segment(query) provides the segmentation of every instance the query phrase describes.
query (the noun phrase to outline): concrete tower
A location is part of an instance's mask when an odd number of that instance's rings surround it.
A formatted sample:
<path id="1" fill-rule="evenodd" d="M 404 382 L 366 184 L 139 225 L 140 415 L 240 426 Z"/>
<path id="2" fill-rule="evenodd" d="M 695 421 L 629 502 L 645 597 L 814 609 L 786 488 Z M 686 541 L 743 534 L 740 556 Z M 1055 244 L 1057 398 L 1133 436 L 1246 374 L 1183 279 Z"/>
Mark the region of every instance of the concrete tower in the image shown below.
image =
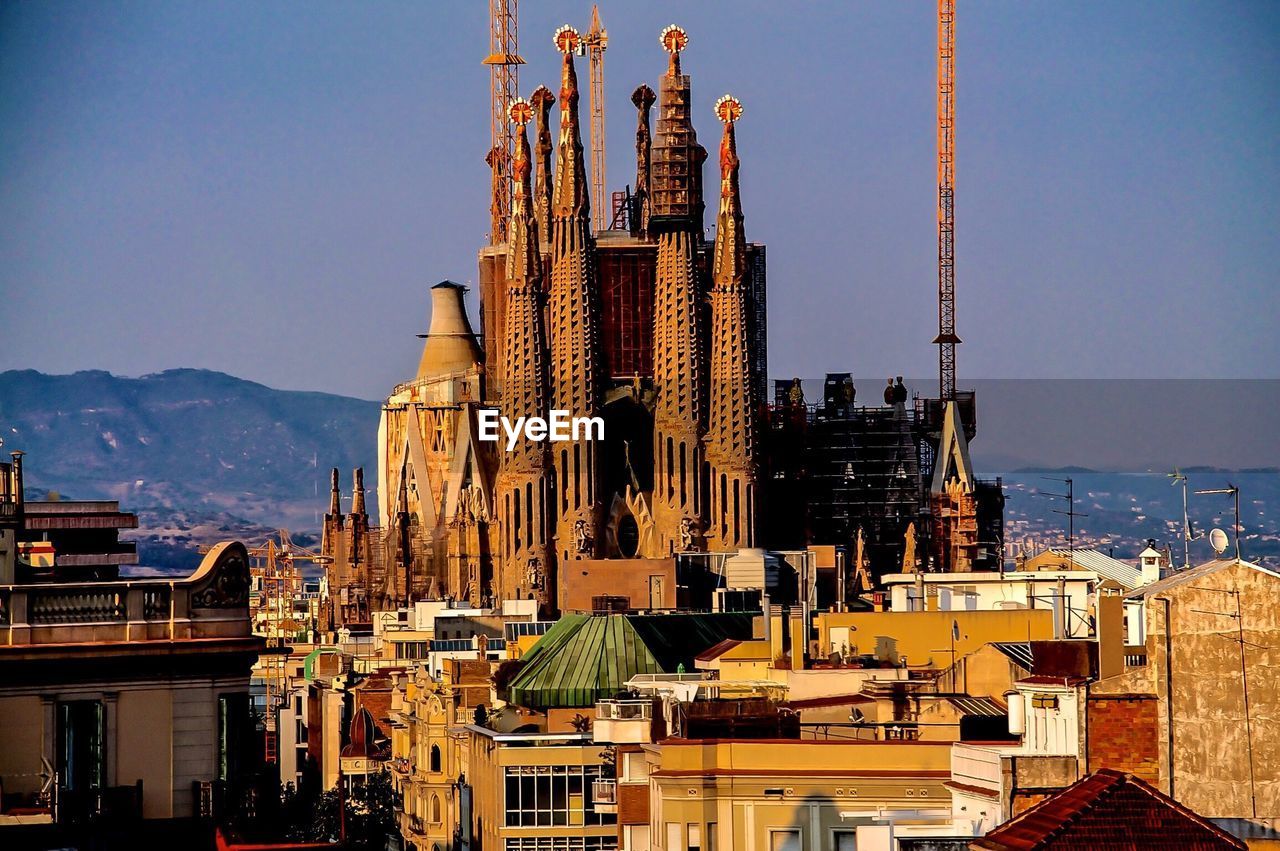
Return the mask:
<path id="1" fill-rule="evenodd" d="M 699 335 L 701 294 L 698 278 L 697 253 L 702 240 L 703 207 L 701 169 L 707 153 L 697 142 L 690 115 L 690 79 L 680 70 L 680 54 L 689 41 L 683 30 L 672 25 L 662 32 L 660 42 L 670 55 L 668 71 L 661 81 L 657 132 L 652 151 L 652 178 L 649 229 L 658 242 L 654 295 L 653 369 L 656 404 L 654 415 L 654 472 L 653 513 L 660 554 L 701 546 L 705 510 L 701 489 L 702 472 L 701 429 L 705 412 L 704 344 Z"/>
<path id="2" fill-rule="evenodd" d="M 569 412 L 569 416 L 596 416 L 600 407 L 601 379 L 599 360 L 599 300 L 595 279 L 595 246 L 590 227 L 589 196 L 578 116 L 579 95 L 573 56 L 582 40 L 576 30 L 567 26 L 558 29 L 554 42 L 563 55 L 560 107 L 560 134 L 551 215 L 551 283 L 549 293 L 551 392 L 550 408 Z M 597 446 L 590 440 L 553 444 L 556 495 L 555 543 L 559 563 L 594 557 L 599 533 Z"/>
<path id="3" fill-rule="evenodd" d="M 706 449 L 710 472 L 709 542 L 716 550 L 733 550 L 755 546 L 757 489 L 756 444 L 756 419 L 758 402 L 752 377 L 749 344 L 744 220 L 739 191 L 739 161 L 736 150 L 735 123 L 742 113 L 740 101 L 727 94 L 716 103 L 716 114 L 725 125 L 720 151 L 721 188 L 711 286 L 711 334 L 710 397 Z"/>
<path id="4" fill-rule="evenodd" d="M 526 127 L 534 112 L 534 106 L 520 98 L 511 103 L 510 119 L 518 126 L 513 164 L 514 188 L 508 236 L 506 299 L 503 357 L 503 414 L 508 417 L 546 417 L 548 396 L 543 318 L 543 267 L 531 178 L 532 164 Z M 532 595 L 550 609 L 555 585 L 549 535 L 550 470 L 546 443 L 521 439 L 510 451 L 500 452 L 495 504 L 500 520 L 500 554 L 501 572 L 498 590 L 503 599 L 525 599 Z"/>

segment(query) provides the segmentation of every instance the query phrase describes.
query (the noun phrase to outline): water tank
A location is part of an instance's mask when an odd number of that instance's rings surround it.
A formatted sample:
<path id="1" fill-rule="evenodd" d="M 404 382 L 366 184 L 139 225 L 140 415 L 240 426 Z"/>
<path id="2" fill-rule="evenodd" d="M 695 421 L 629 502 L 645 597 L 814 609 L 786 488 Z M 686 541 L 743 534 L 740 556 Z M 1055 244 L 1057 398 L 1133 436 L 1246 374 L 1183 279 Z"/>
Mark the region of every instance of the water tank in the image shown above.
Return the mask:
<path id="1" fill-rule="evenodd" d="M 1004 694 L 1008 709 L 1008 730 L 1010 734 L 1019 735 L 1025 733 L 1025 720 L 1024 711 L 1025 695 L 1017 691 L 1009 691 Z"/>

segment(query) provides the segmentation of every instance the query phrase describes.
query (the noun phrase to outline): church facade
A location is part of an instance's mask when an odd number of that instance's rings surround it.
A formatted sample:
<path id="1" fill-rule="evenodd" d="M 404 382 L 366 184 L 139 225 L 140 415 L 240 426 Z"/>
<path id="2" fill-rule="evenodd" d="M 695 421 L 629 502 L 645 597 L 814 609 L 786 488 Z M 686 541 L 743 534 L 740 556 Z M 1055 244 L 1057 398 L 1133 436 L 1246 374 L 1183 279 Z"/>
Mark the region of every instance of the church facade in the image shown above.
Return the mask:
<path id="1" fill-rule="evenodd" d="M 728 95 L 715 105 L 721 124 L 714 237 L 704 227 L 703 169 L 707 155 L 693 127 L 691 80 L 680 65 L 688 36 L 675 26 L 659 38 L 669 57 L 656 94 L 645 84 L 635 90 L 637 171 L 634 186 L 614 204 L 611 229 L 593 231 L 583 143 L 575 62 L 580 35 L 566 26 L 554 38 L 563 59 L 558 96 L 543 86 L 509 106 L 517 144 L 510 167 L 513 189 L 505 240 L 479 250 L 480 333 L 467 320 L 463 287 L 446 281 L 432 288 L 432 317 L 417 375 L 394 389 L 384 404 L 378 436 L 377 527 L 361 511 L 342 514 L 337 480 L 324 528 L 335 624 L 367 621 L 371 612 L 438 596 L 491 605 L 505 599 L 537 599 L 544 612 L 558 611 L 559 582 L 589 571 L 598 560 L 667 560 L 678 551 L 730 551 L 758 545 L 759 427 L 765 382 L 765 249 L 746 241 L 735 130 L 743 106 Z M 511 420 L 557 412 L 604 420 L 604 439 L 552 443 L 520 440 L 512 447 L 479 439 L 478 412 L 492 408 Z M 559 107 L 557 133 L 550 126 L 552 107 Z"/>

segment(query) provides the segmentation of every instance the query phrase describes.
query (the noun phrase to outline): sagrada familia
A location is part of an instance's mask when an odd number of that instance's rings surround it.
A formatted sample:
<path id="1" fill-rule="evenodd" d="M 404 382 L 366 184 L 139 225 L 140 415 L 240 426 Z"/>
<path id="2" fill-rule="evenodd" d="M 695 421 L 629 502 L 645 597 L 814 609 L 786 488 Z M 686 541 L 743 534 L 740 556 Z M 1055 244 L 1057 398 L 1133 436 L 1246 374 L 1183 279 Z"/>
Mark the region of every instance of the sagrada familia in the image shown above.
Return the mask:
<path id="1" fill-rule="evenodd" d="M 765 248 L 746 241 L 735 130 L 743 106 L 734 97 L 723 96 L 714 109 L 723 126 L 714 240 L 708 240 L 704 222 L 703 149 L 693 126 L 690 79 L 680 67 L 688 36 L 676 26 L 663 31 L 660 42 L 670 57 L 656 94 L 645 84 L 635 89 L 637 170 L 634 187 L 609 230 L 592 231 L 574 58 L 580 35 L 566 26 L 554 40 L 563 56 L 559 97 L 543 86 L 509 105 L 517 136 L 511 171 L 514 186 L 505 240 L 479 251 L 480 331 L 477 336 L 466 315 L 463 286 L 446 281 L 433 286 L 430 324 L 416 376 L 393 390 L 383 406 L 378 438 L 377 505 L 381 526 L 371 524 L 358 470 L 351 512 L 343 513 L 336 470 L 323 533 L 334 597 L 333 624 L 368 621 L 370 612 L 443 597 L 479 605 L 533 599 L 547 612 L 558 609 L 566 582 L 601 561 L 667 559 L 679 552 L 732 552 L 757 544 L 760 490 L 760 414 L 765 388 Z M 605 420 L 605 439 L 554 443 L 520 440 L 512 447 L 478 439 L 477 413 L 491 407 L 506 417 L 546 417 L 552 409 Z M 558 140 L 554 145 L 549 113 L 559 105 Z"/>

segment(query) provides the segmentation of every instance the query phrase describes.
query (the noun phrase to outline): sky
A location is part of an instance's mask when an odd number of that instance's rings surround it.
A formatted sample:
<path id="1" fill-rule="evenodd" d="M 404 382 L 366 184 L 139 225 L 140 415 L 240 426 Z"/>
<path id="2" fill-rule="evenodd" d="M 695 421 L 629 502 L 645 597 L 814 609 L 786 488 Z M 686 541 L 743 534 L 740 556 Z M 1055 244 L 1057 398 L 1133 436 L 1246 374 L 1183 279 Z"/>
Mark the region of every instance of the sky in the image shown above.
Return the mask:
<path id="1" fill-rule="evenodd" d="M 95 368 L 133 376 L 182 366 L 215 369 L 277 387 L 381 398 L 416 369 L 432 284 L 444 278 L 471 283 L 488 226 L 487 4 L 483 2 L 80 2 L 0 2 L 0 304 L 6 327 L 0 366 L 60 373 Z M 959 381 L 993 378 L 1280 378 L 1280 49 L 1280 4 L 1265 2 L 961 2 L 957 19 L 956 262 Z M 932 2 L 602 2 L 610 42 L 605 67 L 609 187 L 634 181 L 634 87 L 664 73 L 659 30 L 675 21 L 691 34 L 682 67 L 692 76 L 695 123 L 708 150 L 719 144 L 714 100 L 730 91 L 746 105 L 738 136 L 747 238 L 768 244 L 770 371 L 775 376 L 936 374 L 936 18 Z M 559 80 L 551 34 L 565 21 L 586 29 L 591 5 L 541 0 L 520 5 L 521 93 Z"/>

